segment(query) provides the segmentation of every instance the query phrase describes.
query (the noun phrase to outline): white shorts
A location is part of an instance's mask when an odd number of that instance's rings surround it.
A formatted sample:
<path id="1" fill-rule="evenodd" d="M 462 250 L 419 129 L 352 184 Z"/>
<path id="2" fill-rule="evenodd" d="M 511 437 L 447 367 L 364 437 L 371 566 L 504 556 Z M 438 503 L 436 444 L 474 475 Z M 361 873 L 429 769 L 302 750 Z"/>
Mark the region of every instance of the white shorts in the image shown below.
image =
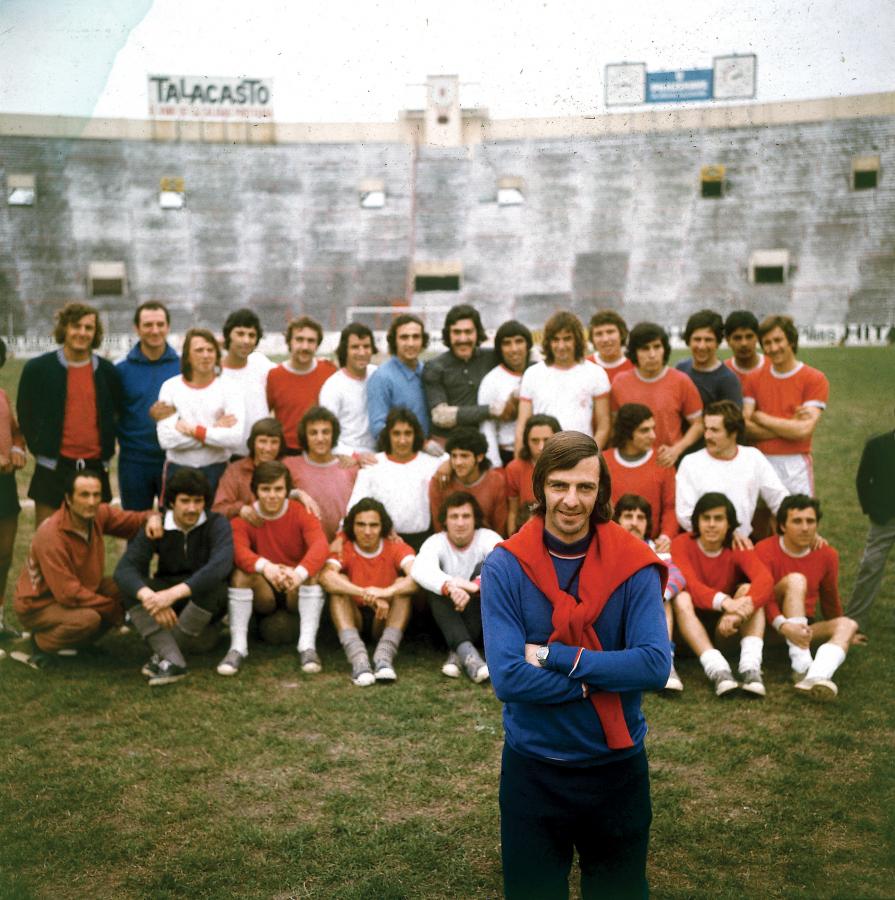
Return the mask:
<path id="1" fill-rule="evenodd" d="M 789 455 L 768 455 L 767 458 L 790 495 L 797 494 L 804 494 L 810 497 L 814 497 L 814 486 L 812 458 L 810 454 L 791 454 Z"/>

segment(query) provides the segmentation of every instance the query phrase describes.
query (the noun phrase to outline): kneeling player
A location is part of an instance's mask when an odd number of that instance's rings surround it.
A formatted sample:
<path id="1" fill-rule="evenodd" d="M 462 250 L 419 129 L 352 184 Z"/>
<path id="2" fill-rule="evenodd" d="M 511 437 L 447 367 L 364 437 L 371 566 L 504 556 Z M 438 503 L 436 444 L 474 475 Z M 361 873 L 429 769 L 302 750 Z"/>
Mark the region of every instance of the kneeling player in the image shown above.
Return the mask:
<path id="1" fill-rule="evenodd" d="M 290 613 L 298 610 L 301 622 L 298 649 L 302 670 L 308 673 L 318 673 L 321 667 L 315 644 L 324 597 L 320 585 L 313 585 L 314 590 L 300 595 L 300 590 L 306 581 L 318 573 L 328 555 L 328 545 L 319 520 L 298 503 L 287 498 L 293 486 L 289 470 L 281 461 L 268 461 L 257 465 L 252 474 L 251 486 L 256 498 L 255 511 L 262 520 L 257 526 L 238 516 L 231 521 L 236 565 L 228 594 L 231 648 L 217 668 L 218 674 L 235 676 L 248 653 L 247 636 L 252 610 L 262 616 L 270 615 L 283 605 Z"/>
<path id="2" fill-rule="evenodd" d="M 198 636 L 214 617 L 222 616 L 227 607 L 227 581 L 233 566 L 233 541 L 229 523 L 225 517 L 210 511 L 211 487 L 204 473 L 198 468 L 184 467 L 176 470 L 165 486 L 166 511 L 161 538 L 151 539 L 142 531 L 129 544 L 114 573 L 131 621 L 154 653 L 142 670 L 151 687 L 175 682 L 188 674 L 181 646 L 186 639 Z M 154 577 L 149 575 L 153 555 L 159 559 Z"/>
<path id="3" fill-rule="evenodd" d="M 628 493 L 622 495 L 614 505 L 613 520 L 627 531 L 647 542 L 657 555 L 668 566 L 668 578 L 663 595 L 664 608 L 669 639 L 672 646 L 672 666 L 664 690 L 679 692 L 683 690 L 683 684 L 674 666 L 674 645 L 672 641 L 674 617 L 671 600 L 685 587 L 685 581 L 682 573 L 672 560 L 670 553 L 660 553 L 656 551 L 655 542 L 647 537 L 652 533 L 652 506 L 644 497 L 636 494 Z"/>
<path id="4" fill-rule="evenodd" d="M 753 696 L 763 697 L 766 693 L 761 674 L 765 618 L 763 608 L 774 590 L 771 575 L 752 550 L 734 550 L 731 545 L 734 532 L 739 523 L 732 503 L 724 494 L 712 492 L 701 496 L 693 508 L 694 533 L 679 534 L 672 542 L 671 556 L 685 577 L 687 589 L 676 595 L 673 601 L 675 616 L 680 633 L 698 657 L 718 696 L 729 694 L 739 687 L 726 660 L 710 639 L 706 626 L 713 627 L 717 638 L 730 638 L 739 633 L 741 647 L 739 667 L 743 690 Z"/>
<path id="5" fill-rule="evenodd" d="M 754 550 L 770 571 L 775 582 L 774 595 L 768 603 L 767 616 L 771 624 L 784 636 L 789 649 L 796 691 L 819 700 L 834 700 L 839 691 L 832 677 L 843 661 L 858 632 L 858 623 L 843 614 L 838 588 L 839 555 L 828 543 L 816 548 L 817 527 L 821 516 L 819 501 L 804 494 L 786 496 L 777 511 L 777 536 L 767 537 Z M 818 598 L 824 615 L 824 621 L 813 621 Z M 812 661 L 810 644 L 824 640 Z"/>
<path id="6" fill-rule="evenodd" d="M 430 537 L 423 543 L 411 573 L 415 581 L 425 590 L 432 613 L 452 653 L 442 668 L 442 672 L 450 677 L 458 677 L 461 664 L 471 680 L 478 684 L 489 678 L 488 668 L 475 645 L 481 642 L 482 626 L 478 576 L 484 559 L 502 539 L 498 533 L 483 526 L 483 512 L 475 497 L 470 492 L 456 491 L 445 498 L 437 515 L 444 530 Z"/>
<path id="7" fill-rule="evenodd" d="M 361 498 L 349 511 L 344 522 L 344 541 L 338 558 L 330 558 L 320 577 L 321 584 L 330 594 L 330 613 L 339 638 L 352 669 L 352 682 L 358 686 L 370 686 L 376 681 L 395 681 L 394 659 L 411 613 L 411 599 L 416 587 L 409 573 L 415 557 L 412 549 L 400 539 L 387 539 L 393 528 L 392 520 L 381 503 L 373 498 Z M 364 624 L 378 642 L 374 652 L 372 666 L 360 633 Z"/>

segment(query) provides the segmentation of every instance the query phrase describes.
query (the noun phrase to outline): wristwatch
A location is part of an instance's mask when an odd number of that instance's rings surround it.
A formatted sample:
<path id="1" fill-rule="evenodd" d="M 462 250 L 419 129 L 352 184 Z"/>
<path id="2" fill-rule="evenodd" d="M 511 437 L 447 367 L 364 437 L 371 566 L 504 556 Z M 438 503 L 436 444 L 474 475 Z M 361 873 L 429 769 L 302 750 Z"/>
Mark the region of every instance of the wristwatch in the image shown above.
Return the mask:
<path id="1" fill-rule="evenodd" d="M 543 645 L 539 646 L 536 652 L 536 657 L 541 664 L 546 663 L 549 653 L 549 645 Z"/>

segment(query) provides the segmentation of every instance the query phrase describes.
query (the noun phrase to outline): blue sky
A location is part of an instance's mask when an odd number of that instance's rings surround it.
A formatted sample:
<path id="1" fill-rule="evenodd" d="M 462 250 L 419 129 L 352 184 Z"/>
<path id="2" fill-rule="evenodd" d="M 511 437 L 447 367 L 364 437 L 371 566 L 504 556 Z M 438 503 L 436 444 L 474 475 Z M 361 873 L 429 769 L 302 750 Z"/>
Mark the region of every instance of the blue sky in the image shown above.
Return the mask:
<path id="1" fill-rule="evenodd" d="M 272 77 L 275 115 L 280 121 L 392 121 L 403 107 L 423 105 L 422 83 L 427 74 L 456 73 L 461 77 L 463 105 L 485 105 L 493 117 L 589 115 L 603 111 L 603 73 L 605 64 L 627 60 L 646 63 L 649 70 L 710 67 L 713 55 L 756 52 L 758 59 L 758 101 L 811 98 L 890 90 L 895 86 L 892 47 L 895 43 L 895 4 L 887 0 L 798 0 L 776 4 L 751 0 L 668 4 L 665 0 L 614 3 L 573 0 L 455 0 L 451 3 L 416 0 L 306 2 L 302 0 L 216 0 L 0 0 L 0 112 L 145 117 L 147 74 Z"/>

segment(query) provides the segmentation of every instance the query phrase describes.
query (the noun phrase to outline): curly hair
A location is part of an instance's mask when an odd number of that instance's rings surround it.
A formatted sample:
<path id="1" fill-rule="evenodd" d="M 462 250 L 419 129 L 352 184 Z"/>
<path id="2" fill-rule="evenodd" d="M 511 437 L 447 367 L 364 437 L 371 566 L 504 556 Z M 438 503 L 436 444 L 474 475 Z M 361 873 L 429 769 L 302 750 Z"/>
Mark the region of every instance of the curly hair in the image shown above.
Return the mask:
<path id="1" fill-rule="evenodd" d="M 67 327 L 78 323 L 85 316 L 94 315 L 96 329 L 90 349 L 96 349 L 101 345 L 103 337 L 103 329 L 98 310 L 91 305 L 79 302 L 70 302 L 56 312 L 54 319 L 55 324 L 53 334 L 56 344 L 64 344 Z"/>
<path id="2" fill-rule="evenodd" d="M 551 343 L 561 331 L 568 330 L 573 334 L 575 345 L 575 361 L 579 362 L 584 358 L 586 346 L 585 336 L 583 327 L 577 316 L 568 311 L 561 310 L 553 314 L 545 323 L 542 346 L 545 362 L 549 365 L 553 365 L 554 359 Z"/>

